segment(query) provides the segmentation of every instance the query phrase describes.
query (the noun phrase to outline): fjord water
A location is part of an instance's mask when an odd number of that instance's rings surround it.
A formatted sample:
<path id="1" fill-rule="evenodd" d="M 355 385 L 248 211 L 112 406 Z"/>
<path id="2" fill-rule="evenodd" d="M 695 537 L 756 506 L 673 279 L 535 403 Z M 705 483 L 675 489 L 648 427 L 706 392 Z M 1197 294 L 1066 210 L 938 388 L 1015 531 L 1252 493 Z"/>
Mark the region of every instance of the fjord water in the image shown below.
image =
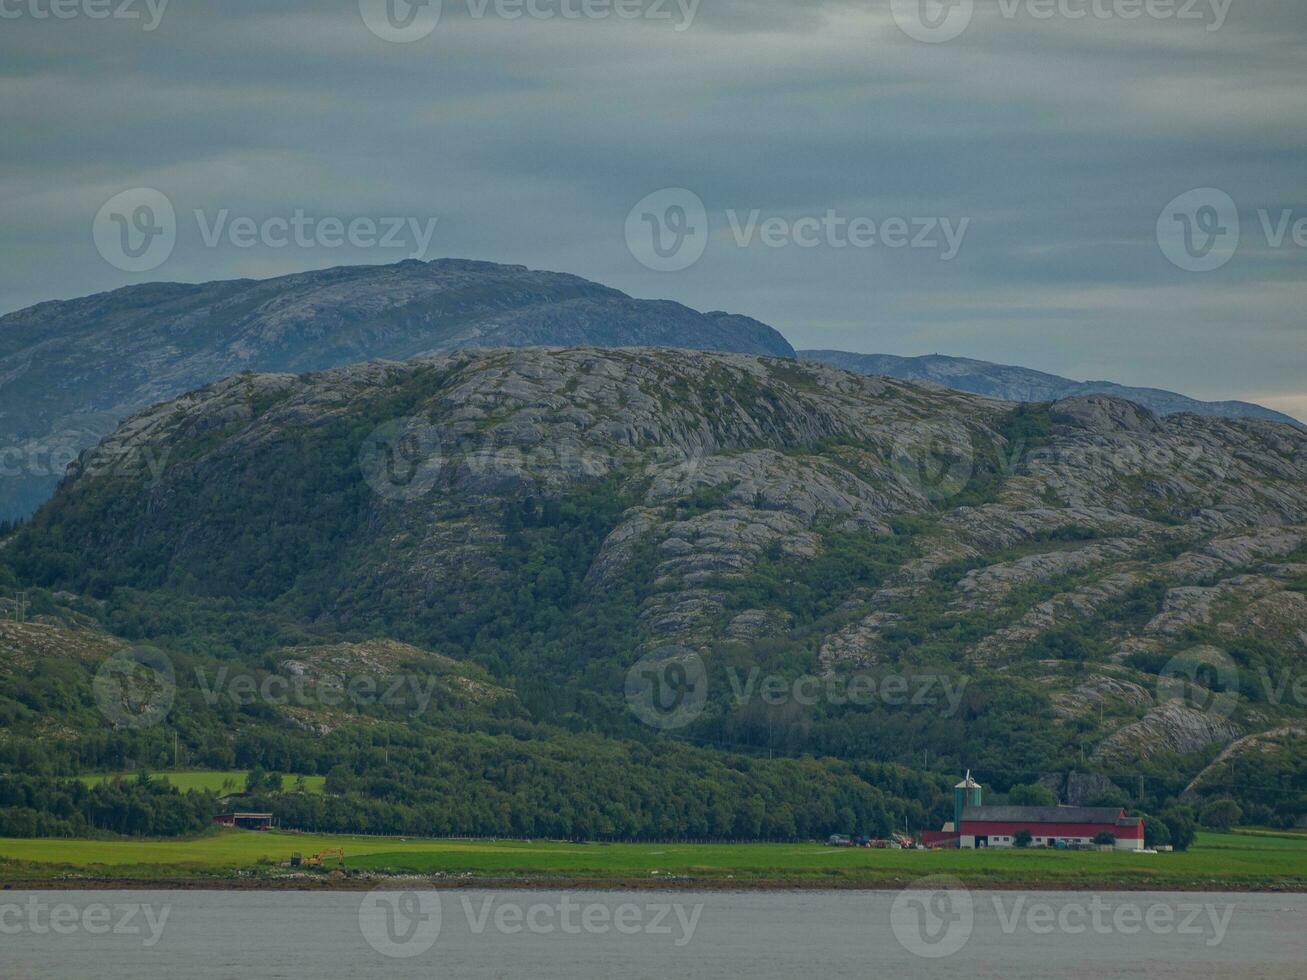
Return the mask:
<path id="1" fill-rule="evenodd" d="M 408 894 L 410 910 L 427 912 L 422 928 L 404 930 L 365 911 L 378 899 L 361 892 L 188 891 L 4 892 L 0 896 L 0 975 L 8 980 L 95 978 L 328 978 L 378 975 L 406 978 L 518 978 L 580 980 L 623 978 L 858 978 L 996 977 L 1034 980 L 1131 977 L 1228 980 L 1307 977 L 1307 894 L 973 892 L 940 908 L 945 917 L 916 933 L 911 914 L 919 907 L 896 892 L 592 892 L 450 890 Z M 920 892 L 922 911 L 938 895 Z"/>

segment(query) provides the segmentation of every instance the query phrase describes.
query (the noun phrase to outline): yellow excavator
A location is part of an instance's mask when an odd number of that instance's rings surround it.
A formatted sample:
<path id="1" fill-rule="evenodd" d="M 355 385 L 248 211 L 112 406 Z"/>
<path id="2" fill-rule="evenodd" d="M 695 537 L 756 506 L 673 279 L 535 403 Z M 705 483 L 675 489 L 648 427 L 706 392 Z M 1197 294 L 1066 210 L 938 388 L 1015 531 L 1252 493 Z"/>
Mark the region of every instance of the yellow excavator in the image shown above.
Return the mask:
<path id="1" fill-rule="evenodd" d="M 344 867 L 345 861 L 345 853 L 343 848 L 332 848 L 310 855 L 307 861 L 308 866 L 313 867 L 318 867 L 323 866 L 325 860 L 332 857 L 336 858 L 339 867 Z"/>
<path id="2" fill-rule="evenodd" d="M 322 867 L 325 860 L 334 857 L 337 861 L 337 867 L 345 867 L 345 853 L 343 848 L 331 848 L 310 855 L 305 860 L 300 853 L 296 852 L 291 855 L 290 863 L 291 867 L 298 867 L 302 864 L 311 867 Z"/>

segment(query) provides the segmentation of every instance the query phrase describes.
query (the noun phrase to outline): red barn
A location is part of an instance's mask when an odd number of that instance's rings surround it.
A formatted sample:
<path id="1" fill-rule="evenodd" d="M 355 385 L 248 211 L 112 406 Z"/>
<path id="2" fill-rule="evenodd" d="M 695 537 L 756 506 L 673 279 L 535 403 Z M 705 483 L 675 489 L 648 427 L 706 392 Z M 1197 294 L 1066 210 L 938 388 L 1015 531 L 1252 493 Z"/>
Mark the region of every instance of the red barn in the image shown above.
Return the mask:
<path id="1" fill-rule="evenodd" d="M 1069 845 L 1089 845 L 1102 834 L 1111 834 L 1119 850 L 1141 850 L 1144 846 L 1144 827 L 1142 818 L 1127 816 L 1120 807 L 1024 806 L 987 806 L 982 804 L 982 787 L 967 771 L 965 779 L 955 787 L 955 818 L 937 832 L 925 831 L 921 838 L 927 846 L 974 848 L 1015 846 L 1016 835 L 1022 830 L 1030 832 L 1032 846 L 1057 846 L 1059 841 Z"/>
<path id="2" fill-rule="evenodd" d="M 271 829 L 273 820 L 273 813 L 236 812 L 216 815 L 213 819 L 213 823 L 217 825 L 263 831 Z"/>
<path id="3" fill-rule="evenodd" d="M 1128 817 L 1121 807 L 1023 806 L 980 806 L 964 807 L 958 834 L 960 847 L 996 847 L 1013 846 L 1015 835 L 1023 829 L 1031 833 L 1033 846 L 1055 846 L 1058 841 L 1074 844 L 1092 844 L 1100 834 L 1112 834 L 1118 849 L 1140 850 L 1144 846 L 1144 830 L 1142 818 Z"/>

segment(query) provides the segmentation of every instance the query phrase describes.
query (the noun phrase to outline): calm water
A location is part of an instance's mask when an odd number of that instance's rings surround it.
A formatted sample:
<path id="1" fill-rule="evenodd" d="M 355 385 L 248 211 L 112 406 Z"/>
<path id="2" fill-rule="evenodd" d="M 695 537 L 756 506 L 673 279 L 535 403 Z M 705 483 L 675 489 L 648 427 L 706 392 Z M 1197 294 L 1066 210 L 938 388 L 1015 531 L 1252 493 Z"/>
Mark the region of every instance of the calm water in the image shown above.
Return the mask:
<path id="1" fill-rule="evenodd" d="M 1249 895 L 1142 893 L 961 893 L 931 882 L 931 892 L 672 893 L 448 891 L 442 893 L 150 892 L 0 892 L 0 976 L 7 980 L 35 978 L 360 978 L 372 975 L 421 978 L 560 978 L 566 980 L 629 978 L 858 978 L 1116 978 L 1307 978 L 1307 895 Z"/>

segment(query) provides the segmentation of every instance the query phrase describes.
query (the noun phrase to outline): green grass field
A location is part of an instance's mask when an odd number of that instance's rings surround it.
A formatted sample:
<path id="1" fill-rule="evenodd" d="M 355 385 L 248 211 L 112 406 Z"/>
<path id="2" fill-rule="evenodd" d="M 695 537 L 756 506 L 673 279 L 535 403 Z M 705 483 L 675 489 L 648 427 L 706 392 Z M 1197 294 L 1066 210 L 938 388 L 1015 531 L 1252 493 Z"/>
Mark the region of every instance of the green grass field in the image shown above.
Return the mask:
<path id="1" fill-rule="evenodd" d="M 813 844 L 684 845 L 652 844 L 579 844 L 509 841 L 468 841 L 225 831 L 185 840 L 118 840 L 0 839 L 0 881 L 55 880 L 67 877 L 146 880 L 210 879 L 245 874 L 279 876 L 292 851 L 306 853 L 343 846 L 350 871 L 397 872 L 500 878 L 606 881 L 625 884 L 685 878 L 728 885 L 777 884 L 891 886 L 931 874 L 951 874 L 972 886 L 1103 887 L 1178 889 L 1307 890 L 1307 840 L 1290 836 L 1204 833 L 1190 852 L 1153 855 L 1040 850 L 904 851 L 834 848 Z"/>
<path id="2" fill-rule="evenodd" d="M 243 790 L 247 773 L 243 771 L 197 771 L 151 772 L 151 777 L 164 779 L 181 791 L 194 790 L 210 790 L 223 796 Z M 84 775 L 79 778 L 90 787 L 115 778 L 134 779 L 136 773 L 117 773 Z M 319 775 L 305 776 L 306 791 L 314 793 L 323 792 L 326 777 Z M 282 788 L 289 791 L 294 789 L 298 777 L 294 775 L 283 775 Z"/>

